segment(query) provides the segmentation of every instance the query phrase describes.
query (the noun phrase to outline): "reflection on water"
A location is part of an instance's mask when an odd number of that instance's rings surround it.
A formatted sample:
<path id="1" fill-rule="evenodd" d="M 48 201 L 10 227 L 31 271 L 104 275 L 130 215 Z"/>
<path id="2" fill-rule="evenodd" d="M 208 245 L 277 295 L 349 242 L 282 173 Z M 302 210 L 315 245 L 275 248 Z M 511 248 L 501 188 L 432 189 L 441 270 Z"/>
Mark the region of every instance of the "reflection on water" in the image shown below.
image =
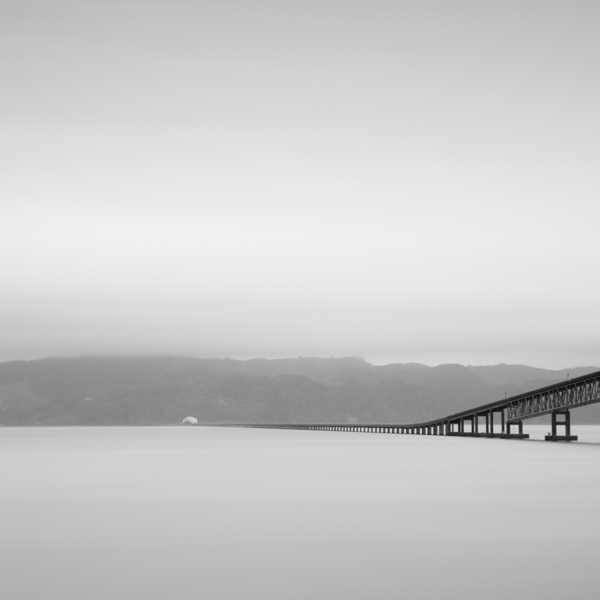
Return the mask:
<path id="1" fill-rule="evenodd" d="M 318 432 L 203 428 L 0 428 L 0 554 L 2 598 L 11 599 L 205 599 L 436 598 L 503 598 L 509 595 L 555 598 L 594 598 L 598 589 L 597 551 L 600 535 L 600 427 L 573 427 L 584 443 L 560 444 L 546 442 Z M 541 440 L 548 426 L 530 427 L 526 429 Z"/>

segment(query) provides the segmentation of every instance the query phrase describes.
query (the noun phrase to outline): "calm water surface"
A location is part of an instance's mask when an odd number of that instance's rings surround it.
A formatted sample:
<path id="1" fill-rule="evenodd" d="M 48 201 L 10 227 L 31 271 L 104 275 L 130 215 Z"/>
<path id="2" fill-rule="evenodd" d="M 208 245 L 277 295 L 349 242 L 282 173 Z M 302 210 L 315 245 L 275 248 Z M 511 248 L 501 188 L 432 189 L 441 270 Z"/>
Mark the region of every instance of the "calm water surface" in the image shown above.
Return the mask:
<path id="1" fill-rule="evenodd" d="M 600 598 L 600 427 L 575 427 L 581 442 L 570 444 L 524 441 L 342 433 L 173 427 L 137 428 L 0 428 L 0 596 L 5 600 L 186 599 L 250 599 L 507 598 Z M 540 439 L 548 426 L 526 428 Z"/>

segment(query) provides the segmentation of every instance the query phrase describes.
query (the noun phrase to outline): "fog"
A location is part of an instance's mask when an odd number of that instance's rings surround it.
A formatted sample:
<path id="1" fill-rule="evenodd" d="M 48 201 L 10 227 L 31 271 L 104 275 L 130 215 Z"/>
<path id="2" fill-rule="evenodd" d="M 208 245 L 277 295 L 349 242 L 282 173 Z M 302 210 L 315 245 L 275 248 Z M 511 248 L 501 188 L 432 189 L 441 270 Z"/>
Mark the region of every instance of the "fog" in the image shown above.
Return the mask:
<path id="1" fill-rule="evenodd" d="M 8 598 L 62 600 L 196 598 L 300 599 L 409 597 L 414 598 L 504 598 L 508 597 L 591 598 L 598 585 L 595 552 L 599 544 L 600 460 L 600 428 L 576 426 L 581 442 L 566 444 L 541 442 L 547 426 L 525 426 L 534 439 L 527 441 L 320 432 L 169 427 L 139 428 L 4 428 L 0 430 L 0 553 L 3 595 Z"/>
<path id="2" fill-rule="evenodd" d="M 238 357 L 361 355 L 373 362 L 524 363 L 548 368 L 597 363 L 600 336 L 598 263 L 599 155 L 598 4 L 591 2 L 360 2 L 295 2 L 81 1 L 6 0 L 1 3 L 0 196 L 2 202 L 0 360 L 89 353 L 164 353 Z"/>

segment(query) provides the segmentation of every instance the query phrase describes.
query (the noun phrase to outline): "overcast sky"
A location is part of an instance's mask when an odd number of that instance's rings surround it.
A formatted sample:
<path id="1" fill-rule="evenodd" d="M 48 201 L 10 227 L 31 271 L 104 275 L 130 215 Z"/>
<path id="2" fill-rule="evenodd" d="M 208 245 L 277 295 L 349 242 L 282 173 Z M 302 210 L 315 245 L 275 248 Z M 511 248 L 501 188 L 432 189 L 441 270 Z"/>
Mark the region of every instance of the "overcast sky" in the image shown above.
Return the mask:
<path id="1" fill-rule="evenodd" d="M 520 363 L 552 368 L 600 363 L 600 76 L 600 3 L 593 1 L 344 1 L 0 0 L 0 360 L 94 353 L 160 353 L 240 357 L 360 355 L 371 362 Z"/>

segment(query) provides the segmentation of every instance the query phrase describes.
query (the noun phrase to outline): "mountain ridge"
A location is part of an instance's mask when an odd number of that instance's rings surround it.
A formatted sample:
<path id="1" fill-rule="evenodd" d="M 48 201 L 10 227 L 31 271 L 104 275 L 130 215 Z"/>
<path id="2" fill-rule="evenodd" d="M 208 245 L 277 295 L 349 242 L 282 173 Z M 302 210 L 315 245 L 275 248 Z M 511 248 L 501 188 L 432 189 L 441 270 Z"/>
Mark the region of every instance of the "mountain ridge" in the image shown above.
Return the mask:
<path id="1" fill-rule="evenodd" d="M 416 363 L 373 365 L 358 357 L 326 358 L 309 357 L 244 360 L 180 356 L 120 357 L 81 356 L 74 358 L 53 357 L 31 361 L 0 362 L 0 425 L 153 425 L 177 423 L 190 414 L 197 417 L 201 424 L 291 422 L 405 423 L 429 420 L 544 386 L 572 377 L 600 370 L 595 366 L 553 370 L 506 364 L 483 366 L 447 364 L 432 367 Z M 573 422 L 600 423 L 600 405 L 591 405 L 572 412 Z"/>

